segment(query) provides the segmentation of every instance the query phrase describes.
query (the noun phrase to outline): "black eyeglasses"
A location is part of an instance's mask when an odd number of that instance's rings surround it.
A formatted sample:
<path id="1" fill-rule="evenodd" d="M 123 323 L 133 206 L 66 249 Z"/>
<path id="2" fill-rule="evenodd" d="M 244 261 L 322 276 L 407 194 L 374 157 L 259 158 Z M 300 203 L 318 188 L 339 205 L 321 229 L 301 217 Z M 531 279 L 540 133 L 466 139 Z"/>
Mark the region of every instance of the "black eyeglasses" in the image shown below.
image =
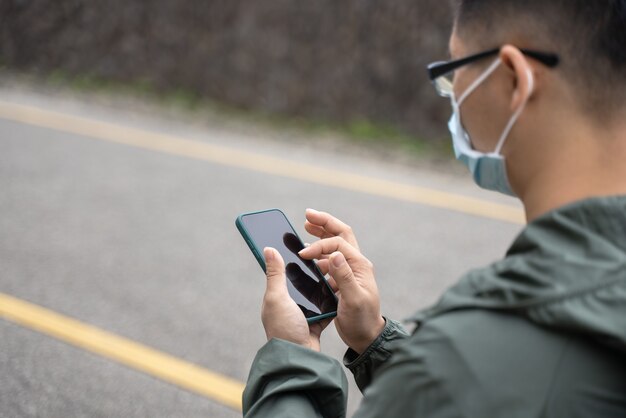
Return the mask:
<path id="1" fill-rule="evenodd" d="M 427 67 L 429 78 L 434 85 L 436 90 L 441 96 L 448 97 L 452 96 L 452 78 L 445 76 L 450 74 L 458 68 L 468 64 L 500 53 L 500 48 L 496 48 L 490 50 L 471 55 L 463 58 L 451 61 L 440 61 L 431 63 Z M 525 49 L 519 49 L 523 54 L 536 60 L 551 68 L 557 66 L 559 62 L 559 56 L 553 53 L 548 53 Z"/>

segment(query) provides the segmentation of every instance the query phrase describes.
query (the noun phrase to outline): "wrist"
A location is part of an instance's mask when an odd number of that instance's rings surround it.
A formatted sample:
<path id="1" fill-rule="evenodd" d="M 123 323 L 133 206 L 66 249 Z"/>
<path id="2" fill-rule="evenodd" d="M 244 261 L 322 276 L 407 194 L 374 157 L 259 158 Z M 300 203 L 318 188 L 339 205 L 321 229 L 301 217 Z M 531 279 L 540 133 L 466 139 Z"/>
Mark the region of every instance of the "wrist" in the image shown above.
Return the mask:
<path id="1" fill-rule="evenodd" d="M 385 319 L 381 315 L 373 326 L 371 328 L 370 326 L 368 336 L 355 343 L 350 345 L 350 348 L 357 353 L 361 354 L 367 350 L 367 349 L 381 334 L 384 331 L 386 323 Z"/>
<path id="2" fill-rule="evenodd" d="M 309 344 L 303 344 L 303 346 L 317 352 L 321 352 L 321 345 L 319 339 L 315 340 L 311 340 L 307 343 Z"/>

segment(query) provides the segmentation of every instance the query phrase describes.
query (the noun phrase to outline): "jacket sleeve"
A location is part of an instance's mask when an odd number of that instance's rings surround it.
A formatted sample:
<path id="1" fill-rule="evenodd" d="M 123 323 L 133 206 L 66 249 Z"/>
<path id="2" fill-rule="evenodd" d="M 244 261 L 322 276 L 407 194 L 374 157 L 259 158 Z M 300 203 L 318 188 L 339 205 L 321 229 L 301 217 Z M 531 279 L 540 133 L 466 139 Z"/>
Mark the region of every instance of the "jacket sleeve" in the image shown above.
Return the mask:
<path id="1" fill-rule="evenodd" d="M 392 346 L 396 343 L 409 337 L 409 335 L 399 322 L 385 318 L 386 324 L 382 332 L 374 342 L 370 345 L 366 351 L 359 355 L 351 349 L 348 349 L 343 360 L 344 364 L 353 374 L 357 385 L 362 393 L 369 385 L 375 372 L 392 356 Z"/>
<path id="2" fill-rule="evenodd" d="M 269 417 L 276 418 L 297 416 L 302 418 L 317 417 L 345 417 L 348 391 L 347 380 L 339 362 L 330 357 L 301 346 L 279 339 L 272 339 L 261 348 L 255 357 L 243 396 L 243 417 Z"/>
<path id="3" fill-rule="evenodd" d="M 466 368 L 444 334 L 423 323 L 416 333 L 393 344 L 393 355 L 372 372 L 372 380 L 363 393 L 363 400 L 353 418 L 376 418 L 384 416 L 386 418 L 424 417 L 435 418 L 468 416 L 459 410 L 459 401 L 453 397 L 449 387 L 451 377 L 458 385 L 479 386 L 466 372 Z M 433 356 L 437 358 L 434 365 Z"/>

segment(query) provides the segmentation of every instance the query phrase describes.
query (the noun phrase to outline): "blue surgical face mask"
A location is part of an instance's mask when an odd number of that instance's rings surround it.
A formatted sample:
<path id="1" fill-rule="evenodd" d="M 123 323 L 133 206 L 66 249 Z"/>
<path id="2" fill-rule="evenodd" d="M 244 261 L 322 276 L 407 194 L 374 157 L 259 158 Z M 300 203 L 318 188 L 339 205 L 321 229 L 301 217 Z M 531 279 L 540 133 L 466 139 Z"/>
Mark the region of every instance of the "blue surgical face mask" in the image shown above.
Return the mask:
<path id="1" fill-rule="evenodd" d="M 470 85 L 457 101 L 453 94 L 451 98 L 453 113 L 448 125 L 450 131 L 452 135 L 454 150 L 457 159 L 466 165 L 472 174 L 475 182 L 479 187 L 489 190 L 497 191 L 511 196 L 515 196 L 508 179 L 504 158 L 500 152 L 511 129 L 526 105 L 527 100 L 533 89 L 533 80 L 532 73 L 528 71 L 529 87 L 529 92 L 523 103 L 513 114 L 501 135 L 494 151 L 489 153 L 484 153 L 474 149 L 469 135 L 462 125 L 460 111 L 460 107 L 464 100 L 497 69 L 500 63 L 499 57 Z"/>

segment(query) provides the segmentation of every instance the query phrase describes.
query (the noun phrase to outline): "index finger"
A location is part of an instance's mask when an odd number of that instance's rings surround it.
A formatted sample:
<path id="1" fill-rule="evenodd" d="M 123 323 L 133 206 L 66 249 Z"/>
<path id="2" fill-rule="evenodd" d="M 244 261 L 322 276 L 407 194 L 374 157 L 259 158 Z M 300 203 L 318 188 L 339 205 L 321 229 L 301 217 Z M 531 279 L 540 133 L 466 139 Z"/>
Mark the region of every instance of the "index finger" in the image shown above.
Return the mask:
<path id="1" fill-rule="evenodd" d="M 300 251 L 298 254 L 305 259 L 319 259 L 328 256 L 336 251 L 340 251 L 348 261 L 359 260 L 364 258 L 360 251 L 351 245 L 346 240 L 341 237 L 333 237 L 331 238 L 323 239 L 314 243 Z"/>
<path id="2" fill-rule="evenodd" d="M 309 233 L 322 239 L 339 236 L 346 240 L 351 245 L 357 249 L 359 248 L 356 238 L 351 227 L 329 213 L 317 211 L 310 208 L 306 210 L 306 219 L 305 228 Z"/>

